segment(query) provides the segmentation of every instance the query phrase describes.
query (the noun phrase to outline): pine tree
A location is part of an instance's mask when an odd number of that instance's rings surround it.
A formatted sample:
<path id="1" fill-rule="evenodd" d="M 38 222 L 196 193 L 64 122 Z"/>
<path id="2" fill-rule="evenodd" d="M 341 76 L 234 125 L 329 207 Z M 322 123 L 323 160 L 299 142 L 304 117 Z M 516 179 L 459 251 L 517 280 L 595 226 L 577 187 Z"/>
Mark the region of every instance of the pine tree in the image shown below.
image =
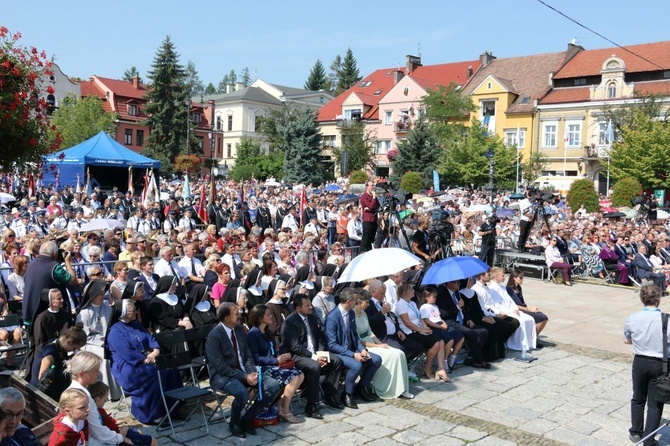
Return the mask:
<path id="1" fill-rule="evenodd" d="M 195 97 L 200 96 L 204 94 L 205 88 L 203 83 L 200 78 L 195 66 L 193 62 L 189 60 L 186 67 L 185 72 L 185 79 L 186 89 L 190 97 Z"/>
<path id="2" fill-rule="evenodd" d="M 204 93 L 206 95 L 212 95 L 217 93 L 217 90 L 215 86 L 210 82 L 206 87 Z"/>
<path id="3" fill-rule="evenodd" d="M 230 84 L 229 76 L 227 73 L 219 83 L 217 89 L 217 93 L 220 94 L 224 94 L 228 91 L 227 90 L 226 86 Z"/>
<path id="4" fill-rule="evenodd" d="M 322 184 L 323 178 L 321 156 L 321 142 L 320 127 L 316 121 L 316 117 L 311 109 L 304 107 L 294 111 L 289 110 L 277 124 L 277 129 L 284 141 L 284 180 L 289 183 Z"/>
<path id="5" fill-rule="evenodd" d="M 339 94 L 345 91 L 361 79 L 356 60 L 350 47 L 348 49 L 342 62 L 342 66 L 340 71 L 340 75 L 338 80 L 336 92 Z"/>
<path id="6" fill-rule="evenodd" d="M 317 60 L 310 72 L 307 80 L 305 83 L 304 88 L 311 91 L 328 90 L 328 81 L 326 77 L 325 69 L 321 61 Z"/>
<path id="7" fill-rule="evenodd" d="M 330 65 L 329 68 L 330 72 L 327 76 L 330 90 L 330 92 L 336 94 L 336 88 L 339 82 L 340 75 L 342 67 L 342 57 L 338 54 Z"/>
<path id="8" fill-rule="evenodd" d="M 406 140 L 403 140 L 398 143 L 398 149 L 399 155 L 392 164 L 393 172 L 391 179 L 394 184 L 399 184 L 400 177 L 407 172 L 412 171 L 421 174 L 427 188 L 432 184 L 432 172 L 435 168 L 440 157 L 441 151 L 434 133 L 427 121 L 423 120 L 419 120 L 415 124 L 414 128 L 408 132 Z"/>
<path id="9" fill-rule="evenodd" d="M 242 69 L 241 76 L 241 81 L 244 85 L 244 87 L 248 87 L 251 83 L 251 76 L 250 76 L 248 67 L 246 67 Z"/>
<path id="10" fill-rule="evenodd" d="M 233 68 L 231 70 L 228 75 L 229 84 L 233 86 L 234 86 L 237 81 L 237 76 Z"/>
<path id="11" fill-rule="evenodd" d="M 154 59 L 151 71 L 147 74 L 152 86 L 146 96 L 147 101 L 146 112 L 149 117 L 145 122 L 152 130 L 146 142 L 151 154 L 159 158 L 162 163 L 166 163 L 170 166 L 177 155 L 186 152 L 186 131 L 187 111 L 186 107 L 187 93 L 184 86 L 185 74 L 183 66 L 179 62 L 179 55 L 169 36 L 166 36 Z"/>
<path id="12" fill-rule="evenodd" d="M 124 73 L 122 79 L 129 82 L 132 82 L 135 76 L 139 77 L 140 81 L 140 83 L 143 83 L 142 79 L 139 76 L 139 72 L 135 66 L 132 66 L 132 67 L 124 71 Z"/>

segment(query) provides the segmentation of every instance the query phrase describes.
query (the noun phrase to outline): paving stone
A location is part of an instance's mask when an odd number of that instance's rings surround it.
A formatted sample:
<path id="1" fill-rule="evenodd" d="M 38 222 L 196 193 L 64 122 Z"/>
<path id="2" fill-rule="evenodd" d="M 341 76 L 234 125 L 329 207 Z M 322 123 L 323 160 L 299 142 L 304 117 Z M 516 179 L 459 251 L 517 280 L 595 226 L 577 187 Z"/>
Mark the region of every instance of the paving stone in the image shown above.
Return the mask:
<path id="1" fill-rule="evenodd" d="M 487 434 L 478 430 L 462 426 L 456 426 L 449 432 L 449 436 L 451 436 L 465 440 L 470 441 L 474 441 L 487 436 Z"/>
<path id="2" fill-rule="evenodd" d="M 486 437 L 471 443 L 468 443 L 474 446 L 514 446 L 517 444 L 514 442 L 508 441 L 498 438 L 491 436 Z"/>

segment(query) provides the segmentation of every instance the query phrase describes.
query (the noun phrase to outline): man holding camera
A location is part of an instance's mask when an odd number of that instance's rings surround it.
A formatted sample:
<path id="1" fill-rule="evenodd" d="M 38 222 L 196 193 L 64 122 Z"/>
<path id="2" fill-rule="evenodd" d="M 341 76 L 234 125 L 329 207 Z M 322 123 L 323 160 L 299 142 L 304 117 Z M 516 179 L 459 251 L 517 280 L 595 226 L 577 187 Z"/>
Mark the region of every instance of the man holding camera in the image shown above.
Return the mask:
<path id="1" fill-rule="evenodd" d="M 483 261 L 492 267 L 495 253 L 496 235 L 496 224 L 498 220 L 495 214 L 491 214 L 485 222 L 480 226 L 478 234 L 481 238 L 481 251 L 480 249 L 479 259 Z"/>
<path id="2" fill-rule="evenodd" d="M 359 200 L 362 211 L 362 233 L 360 251 L 362 253 L 372 249 L 372 245 L 377 231 L 377 212 L 380 206 L 375 189 L 375 185 L 373 181 L 368 181 L 366 184 L 366 190 L 361 196 Z"/>

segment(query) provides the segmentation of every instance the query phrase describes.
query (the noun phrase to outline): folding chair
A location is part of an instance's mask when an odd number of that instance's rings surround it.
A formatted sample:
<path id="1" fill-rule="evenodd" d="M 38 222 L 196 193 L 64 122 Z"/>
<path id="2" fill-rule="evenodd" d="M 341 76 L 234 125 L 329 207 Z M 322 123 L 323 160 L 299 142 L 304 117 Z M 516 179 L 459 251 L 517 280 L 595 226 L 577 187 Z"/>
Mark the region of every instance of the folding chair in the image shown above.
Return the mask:
<path id="1" fill-rule="evenodd" d="M 562 277 L 562 270 L 557 268 L 549 268 L 549 271 L 548 276 L 546 282 L 550 282 L 556 284 L 557 282 L 557 277 Z"/>
<path id="2" fill-rule="evenodd" d="M 23 352 L 23 360 L 21 366 L 22 370 L 26 360 L 29 346 L 23 342 L 15 344 L 6 343 L 6 345 L 0 345 L 0 353 L 17 352 Z M 0 329 L 2 329 L 13 326 L 17 326 L 21 328 L 22 324 L 20 320 L 18 315 L 14 314 L 9 314 L 3 317 L 0 317 Z M 10 342 L 11 340 L 11 332 L 10 334 Z"/>
<path id="3" fill-rule="evenodd" d="M 154 333 L 154 337 L 162 349 L 166 351 L 171 351 L 176 345 L 181 343 L 184 347 L 183 348 L 184 352 L 188 350 L 187 343 L 186 345 L 184 330 L 172 330 L 168 331 L 165 331 Z"/>
<path id="4" fill-rule="evenodd" d="M 184 331 L 184 336 L 187 350 L 191 352 L 191 343 L 205 340 L 214 327 L 214 325 L 206 325 L 204 326 L 196 327 Z M 202 370 L 206 368 L 206 361 L 203 355 L 192 358 L 192 367 L 196 368 L 195 376 L 197 378 Z M 194 385 L 199 385 L 196 381 Z"/>
<path id="5" fill-rule="evenodd" d="M 226 417 L 225 412 L 222 406 L 223 403 L 227 397 L 228 393 L 222 390 L 211 387 L 211 373 L 209 364 L 206 357 L 204 355 L 200 360 L 207 369 L 208 374 L 210 378 L 209 384 L 202 389 L 208 390 L 213 394 L 216 401 L 216 406 L 213 410 L 212 414 L 208 417 L 208 421 L 216 421 L 223 420 L 225 423 Z M 219 409 L 221 413 L 221 417 L 215 419 L 214 417 Z"/>
<path id="6" fill-rule="evenodd" d="M 168 370 L 178 370 L 182 367 L 189 367 L 192 376 L 194 371 L 190 368 L 191 360 L 190 355 L 187 351 L 175 353 L 163 354 L 156 357 L 156 367 L 159 380 L 159 384 L 163 403 L 166 410 L 166 414 L 159 422 L 156 429 L 158 431 L 167 429 L 167 426 L 163 426 L 167 419 L 172 433 L 172 439 L 178 442 L 174 428 L 182 425 L 188 421 L 195 411 L 199 408 L 205 424 L 206 430 L 203 434 L 192 439 L 203 437 L 209 433 L 209 427 L 206 415 L 204 409 L 204 399 L 212 394 L 211 390 L 201 388 L 194 386 L 186 386 L 171 390 L 164 389 L 161 375 L 161 371 Z M 171 412 L 177 408 L 182 403 L 185 405 L 193 405 L 193 408 L 186 417 L 184 421 L 175 425 L 173 422 Z M 173 400 L 172 406 L 168 406 L 168 399 Z M 193 375 L 191 379 L 195 382 Z"/>

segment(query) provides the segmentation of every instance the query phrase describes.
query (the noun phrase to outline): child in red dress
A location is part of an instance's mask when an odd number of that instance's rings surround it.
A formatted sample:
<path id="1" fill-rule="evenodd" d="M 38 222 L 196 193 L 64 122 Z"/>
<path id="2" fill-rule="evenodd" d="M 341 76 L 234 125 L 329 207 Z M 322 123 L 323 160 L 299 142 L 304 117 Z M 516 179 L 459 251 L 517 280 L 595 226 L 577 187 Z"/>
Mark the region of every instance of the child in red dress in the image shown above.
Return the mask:
<path id="1" fill-rule="evenodd" d="M 54 428 L 49 440 L 48 446 L 86 446 L 88 443 L 88 424 L 87 419 L 89 412 L 88 397 L 84 392 L 78 389 L 71 388 L 64 391 L 61 395 L 59 402 L 60 413 L 54 420 Z"/>

